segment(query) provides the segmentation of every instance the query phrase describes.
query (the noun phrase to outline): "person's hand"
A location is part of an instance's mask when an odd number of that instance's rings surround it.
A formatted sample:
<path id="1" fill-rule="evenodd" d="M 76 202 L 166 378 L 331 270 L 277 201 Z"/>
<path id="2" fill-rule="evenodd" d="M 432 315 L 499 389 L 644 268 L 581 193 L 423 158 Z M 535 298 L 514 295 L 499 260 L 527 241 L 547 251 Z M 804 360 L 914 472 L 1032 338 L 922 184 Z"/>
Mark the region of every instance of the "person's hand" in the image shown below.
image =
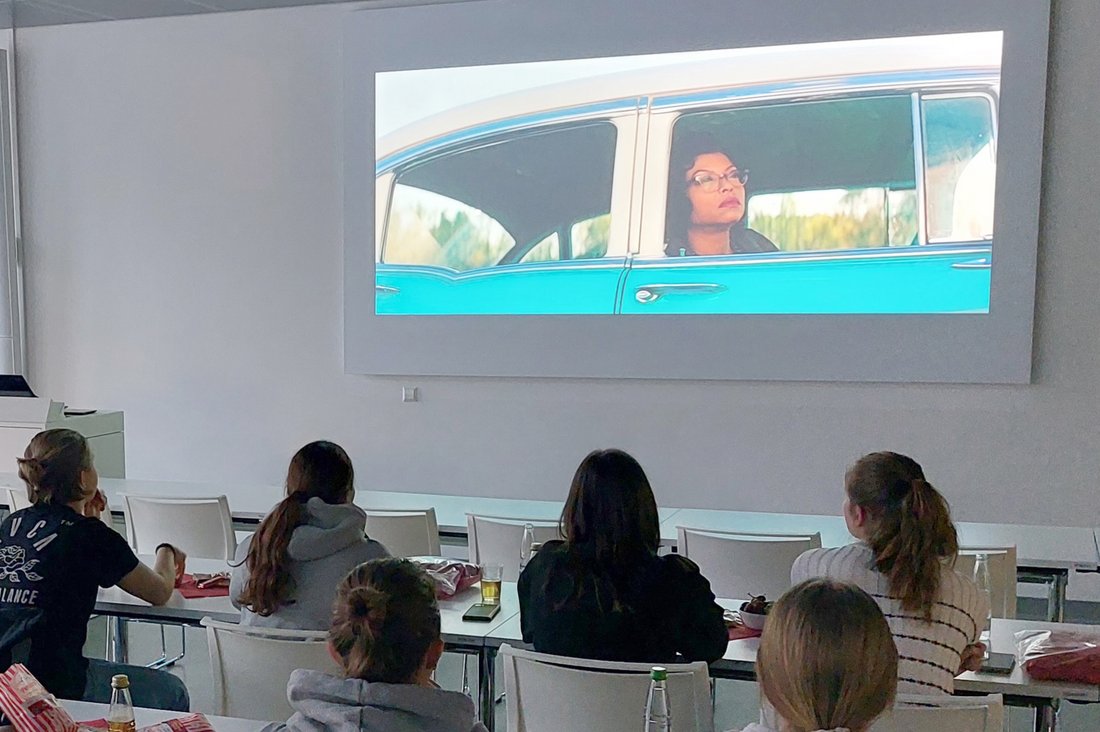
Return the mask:
<path id="1" fill-rule="evenodd" d="M 99 519 L 103 511 L 107 510 L 107 501 L 105 496 L 102 491 L 97 490 L 94 495 L 85 502 L 83 512 L 84 516 Z"/>
<path id="2" fill-rule="evenodd" d="M 986 648 L 984 643 L 978 642 L 969 645 L 965 647 L 961 655 L 959 673 L 967 671 L 980 671 L 985 656 Z"/>
<path id="3" fill-rule="evenodd" d="M 173 556 L 175 572 L 175 582 L 178 583 L 185 572 L 187 555 L 180 549 L 172 545 L 166 543 L 159 546 L 157 552 L 159 556 L 161 551 L 171 551 Z"/>

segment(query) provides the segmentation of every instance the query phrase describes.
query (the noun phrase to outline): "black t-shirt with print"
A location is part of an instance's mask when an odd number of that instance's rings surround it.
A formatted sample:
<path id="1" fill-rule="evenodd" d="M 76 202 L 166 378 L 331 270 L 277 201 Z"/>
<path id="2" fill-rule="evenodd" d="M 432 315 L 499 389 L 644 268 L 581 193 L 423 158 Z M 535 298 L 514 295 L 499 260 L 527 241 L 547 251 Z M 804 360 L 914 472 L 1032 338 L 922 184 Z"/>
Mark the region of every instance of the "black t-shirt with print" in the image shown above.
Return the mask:
<path id="1" fill-rule="evenodd" d="M 0 526 L 0 648 L 16 660 L 22 660 L 47 689 L 59 697 L 80 699 L 84 692 L 87 663 L 83 656 L 87 622 L 94 610 L 98 587 L 112 587 L 137 566 L 139 561 L 122 536 L 97 519 L 82 516 L 67 506 L 39 504 L 10 514 Z"/>

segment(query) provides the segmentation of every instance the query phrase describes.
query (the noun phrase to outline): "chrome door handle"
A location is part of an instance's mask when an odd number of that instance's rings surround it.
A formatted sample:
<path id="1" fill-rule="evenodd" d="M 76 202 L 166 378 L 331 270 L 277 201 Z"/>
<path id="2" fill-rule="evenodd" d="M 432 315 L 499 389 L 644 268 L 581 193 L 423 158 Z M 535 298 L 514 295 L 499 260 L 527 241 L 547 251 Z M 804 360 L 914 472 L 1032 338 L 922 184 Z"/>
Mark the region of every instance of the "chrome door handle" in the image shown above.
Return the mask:
<path id="1" fill-rule="evenodd" d="M 664 296 L 677 294 L 690 295 L 711 295 L 723 292 L 729 289 L 724 285 L 713 283 L 676 283 L 672 284 L 650 284 L 637 287 L 635 291 L 635 298 L 638 303 L 645 304 L 652 303 Z"/>
<path id="2" fill-rule="evenodd" d="M 376 295 L 394 295 L 399 293 L 400 289 L 395 287 L 382 285 L 375 285 Z"/>
<path id="3" fill-rule="evenodd" d="M 991 269 L 991 262 L 989 257 L 963 262 L 952 263 L 951 268 L 963 270 L 986 270 Z"/>

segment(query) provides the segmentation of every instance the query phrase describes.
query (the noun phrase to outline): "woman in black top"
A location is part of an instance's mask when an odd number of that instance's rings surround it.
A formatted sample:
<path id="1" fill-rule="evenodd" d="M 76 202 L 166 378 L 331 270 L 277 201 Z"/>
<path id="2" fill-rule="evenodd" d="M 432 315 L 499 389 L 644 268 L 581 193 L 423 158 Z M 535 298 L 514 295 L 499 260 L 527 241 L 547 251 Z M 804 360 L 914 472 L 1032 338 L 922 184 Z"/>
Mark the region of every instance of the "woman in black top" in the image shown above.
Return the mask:
<path id="1" fill-rule="evenodd" d="M 639 662 L 714 661 L 722 656 L 728 643 L 722 608 L 716 604 L 708 582 L 690 560 L 674 555 L 658 556 L 659 524 L 656 501 L 643 469 L 634 458 L 618 449 L 589 453 L 576 472 L 561 519 L 563 541 L 546 542 L 520 576 L 518 585 L 523 639 L 540 652 L 592 659 Z"/>

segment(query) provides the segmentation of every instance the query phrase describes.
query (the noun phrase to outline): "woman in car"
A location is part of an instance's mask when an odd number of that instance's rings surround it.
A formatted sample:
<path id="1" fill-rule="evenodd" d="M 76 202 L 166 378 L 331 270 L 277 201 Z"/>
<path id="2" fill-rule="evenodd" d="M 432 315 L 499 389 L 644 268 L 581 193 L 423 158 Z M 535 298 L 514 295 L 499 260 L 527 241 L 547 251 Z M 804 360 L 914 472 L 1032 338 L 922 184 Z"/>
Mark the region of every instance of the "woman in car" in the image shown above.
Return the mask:
<path id="1" fill-rule="evenodd" d="M 713 138 L 699 134 L 687 134 L 674 143 L 670 174 L 666 250 L 666 256 L 694 256 L 776 252 L 779 248 L 766 237 L 745 226 L 747 169 L 738 166 Z"/>

